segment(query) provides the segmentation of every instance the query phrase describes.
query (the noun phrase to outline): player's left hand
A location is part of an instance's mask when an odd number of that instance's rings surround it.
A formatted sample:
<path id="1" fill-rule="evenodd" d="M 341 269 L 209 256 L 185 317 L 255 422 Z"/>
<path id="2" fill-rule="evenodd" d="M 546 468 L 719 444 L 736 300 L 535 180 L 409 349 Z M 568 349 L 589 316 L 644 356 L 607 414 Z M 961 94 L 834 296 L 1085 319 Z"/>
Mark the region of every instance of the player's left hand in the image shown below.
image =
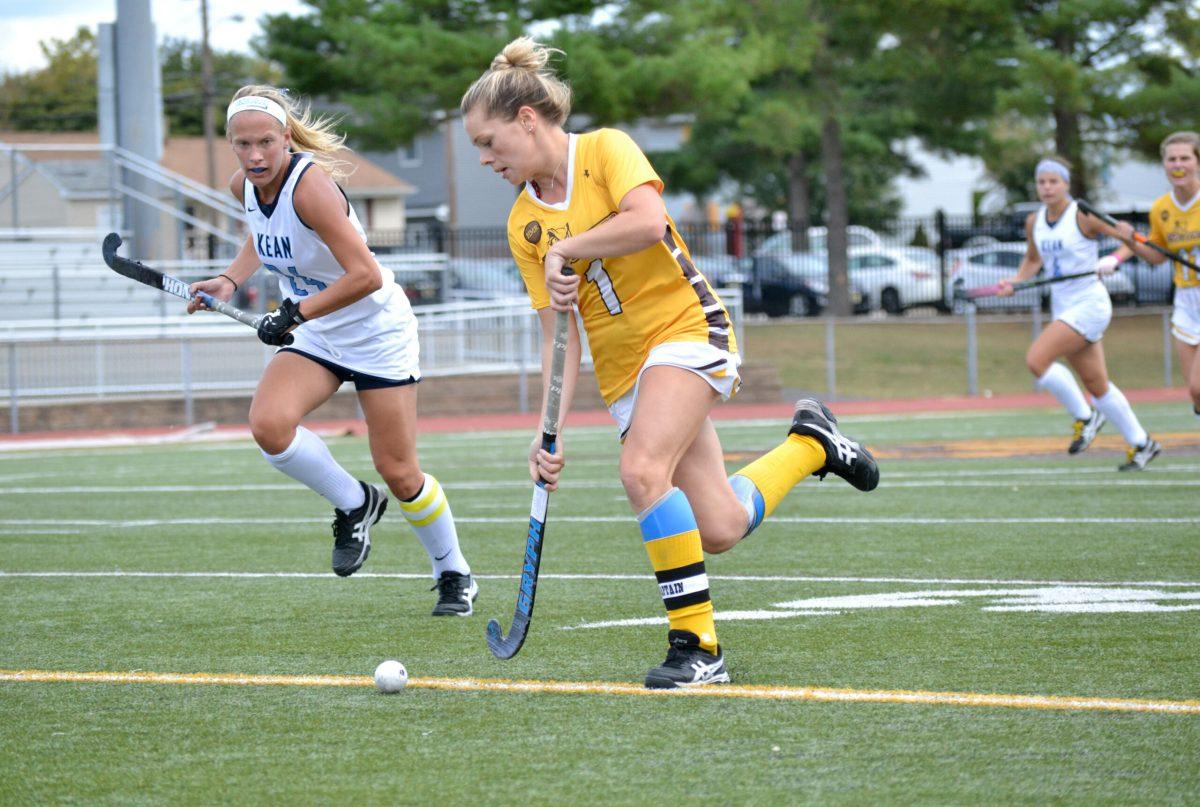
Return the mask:
<path id="1" fill-rule="evenodd" d="M 289 332 L 302 323 L 306 321 L 300 312 L 298 303 L 289 298 L 284 300 L 277 309 L 263 316 L 258 325 L 257 332 L 259 339 L 267 345 L 278 346 L 285 344 L 285 338 Z"/>
<path id="2" fill-rule="evenodd" d="M 546 286 L 550 299 L 550 308 L 555 311 L 570 311 L 572 306 L 578 303 L 578 290 L 580 279 L 567 265 L 567 259 L 552 247 L 548 252 L 544 262 Z"/>
<path id="3" fill-rule="evenodd" d="M 559 478 L 565 462 L 562 437 L 560 433 L 557 438 L 555 444 L 555 453 L 553 454 L 541 448 L 541 436 L 536 436 L 531 444 L 529 455 L 529 464 L 531 477 L 535 482 L 539 480 L 545 482 L 546 491 L 553 491 L 557 489 Z"/>

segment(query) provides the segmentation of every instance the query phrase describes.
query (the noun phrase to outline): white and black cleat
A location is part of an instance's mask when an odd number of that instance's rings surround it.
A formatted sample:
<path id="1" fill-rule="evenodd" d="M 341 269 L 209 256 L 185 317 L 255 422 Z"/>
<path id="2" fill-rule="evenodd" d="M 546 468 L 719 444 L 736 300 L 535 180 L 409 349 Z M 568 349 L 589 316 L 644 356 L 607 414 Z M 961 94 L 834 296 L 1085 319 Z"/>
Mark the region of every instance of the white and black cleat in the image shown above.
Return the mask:
<path id="1" fill-rule="evenodd" d="M 381 487 L 361 482 L 366 500 L 360 507 L 348 512 L 335 508 L 335 518 L 333 524 L 334 545 L 332 553 L 332 569 L 339 576 L 349 576 L 358 570 L 368 557 L 370 549 L 369 528 L 380 520 L 387 507 L 388 497 Z"/>
<path id="2" fill-rule="evenodd" d="M 720 647 L 715 655 L 700 648 L 699 639 L 693 632 L 680 630 L 669 630 L 669 648 L 665 661 L 648 672 L 645 679 L 645 688 L 657 689 L 687 688 L 719 683 L 728 683 L 730 679 Z"/>
<path id="3" fill-rule="evenodd" d="M 432 589 L 438 591 L 438 600 L 432 612 L 432 616 L 470 616 L 473 612 L 473 604 L 478 595 L 478 585 L 472 575 L 447 570 L 440 576 Z"/>
<path id="4" fill-rule="evenodd" d="M 1148 436 L 1146 442 L 1143 446 L 1129 449 L 1127 455 L 1127 462 L 1117 467 L 1119 471 L 1140 471 L 1145 469 L 1149 462 L 1161 453 L 1161 445 L 1155 440 Z"/>
<path id="5" fill-rule="evenodd" d="M 876 488 L 879 482 L 879 468 L 873 456 L 864 446 L 842 434 L 836 427 L 837 420 L 830 410 L 820 401 L 810 398 L 797 400 L 793 421 L 789 433 L 815 438 L 825 448 L 826 464 L 813 474 L 823 479 L 830 472 L 842 478 L 860 491 L 870 491 Z"/>
<path id="6" fill-rule="evenodd" d="M 1068 449 L 1068 453 L 1073 455 L 1084 451 L 1090 446 L 1101 429 L 1106 422 L 1106 417 L 1098 410 L 1093 408 L 1090 417 L 1084 420 L 1075 420 L 1074 425 L 1074 432 L 1073 439 Z"/>

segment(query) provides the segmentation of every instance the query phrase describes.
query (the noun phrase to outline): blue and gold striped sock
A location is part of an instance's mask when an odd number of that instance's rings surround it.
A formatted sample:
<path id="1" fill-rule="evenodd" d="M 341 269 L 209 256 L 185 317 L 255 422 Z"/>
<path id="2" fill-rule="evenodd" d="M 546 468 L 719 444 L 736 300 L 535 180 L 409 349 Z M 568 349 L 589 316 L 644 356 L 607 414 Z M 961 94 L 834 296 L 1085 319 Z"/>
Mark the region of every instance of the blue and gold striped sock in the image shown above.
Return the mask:
<path id="1" fill-rule="evenodd" d="M 674 488 L 638 516 L 645 545 L 653 567 L 668 616 L 670 629 L 689 631 L 699 638 L 700 646 L 707 652 L 716 654 L 718 645 L 710 595 L 699 531 L 694 514 L 685 494 L 679 488 Z"/>

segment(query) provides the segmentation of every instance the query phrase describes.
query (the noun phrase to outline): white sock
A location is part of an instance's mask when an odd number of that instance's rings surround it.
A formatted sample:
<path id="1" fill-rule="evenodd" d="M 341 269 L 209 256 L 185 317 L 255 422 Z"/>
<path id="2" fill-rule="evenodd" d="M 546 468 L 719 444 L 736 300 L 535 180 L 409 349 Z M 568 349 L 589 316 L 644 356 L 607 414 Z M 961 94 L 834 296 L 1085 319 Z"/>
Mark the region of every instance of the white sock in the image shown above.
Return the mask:
<path id="1" fill-rule="evenodd" d="M 403 515 L 428 553 L 432 566 L 433 576 L 436 580 L 446 570 L 470 575 L 470 568 L 460 549 L 453 517 L 448 501 L 441 486 L 433 476 L 425 474 L 425 481 L 420 491 L 412 500 L 399 502 Z"/>
<path id="2" fill-rule="evenodd" d="M 1125 396 L 1114 384 L 1110 383 L 1106 394 L 1096 399 L 1096 406 L 1106 417 L 1116 425 L 1129 445 L 1136 448 L 1144 446 L 1148 439 L 1148 435 L 1132 410 Z"/>
<path id="3" fill-rule="evenodd" d="M 1091 408 L 1088 404 L 1074 377 L 1066 367 L 1059 363 L 1052 363 L 1045 373 L 1035 383 L 1035 387 L 1048 391 L 1061 403 L 1076 420 L 1087 420 L 1091 415 Z"/>
<path id="4" fill-rule="evenodd" d="M 263 450 L 263 455 L 274 467 L 318 493 L 340 510 L 349 511 L 359 507 L 365 502 L 365 494 L 360 483 L 337 463 L 322 440 L 312 432 L 301 426 L 296 428 L 296 435 L 291 444 L 280 454 L 272 455 Z"/>

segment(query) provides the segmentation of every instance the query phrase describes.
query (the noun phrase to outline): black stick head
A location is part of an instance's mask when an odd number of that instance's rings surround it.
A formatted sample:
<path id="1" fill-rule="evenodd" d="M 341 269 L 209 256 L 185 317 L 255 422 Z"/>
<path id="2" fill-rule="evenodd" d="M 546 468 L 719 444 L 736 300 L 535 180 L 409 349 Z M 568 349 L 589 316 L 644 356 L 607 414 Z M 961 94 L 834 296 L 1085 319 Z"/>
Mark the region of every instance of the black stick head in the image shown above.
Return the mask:
<path id="1" fill-rule="evenodd" d="M 962 277 L 958 277 L 953 283 L 952 297 L 956 300 L 965 300 L 970 299 L 965 288 L 965 279 Z"/>
<path id="2" fill-rule="evenodd" d="M 105 263 L 111 268 L 115 268 L 114 264 L 117 250 L 123 242 L 121 236 L 115 232 L 110 232 L 104 239 L 102 245 L 102 252 Z"/>

